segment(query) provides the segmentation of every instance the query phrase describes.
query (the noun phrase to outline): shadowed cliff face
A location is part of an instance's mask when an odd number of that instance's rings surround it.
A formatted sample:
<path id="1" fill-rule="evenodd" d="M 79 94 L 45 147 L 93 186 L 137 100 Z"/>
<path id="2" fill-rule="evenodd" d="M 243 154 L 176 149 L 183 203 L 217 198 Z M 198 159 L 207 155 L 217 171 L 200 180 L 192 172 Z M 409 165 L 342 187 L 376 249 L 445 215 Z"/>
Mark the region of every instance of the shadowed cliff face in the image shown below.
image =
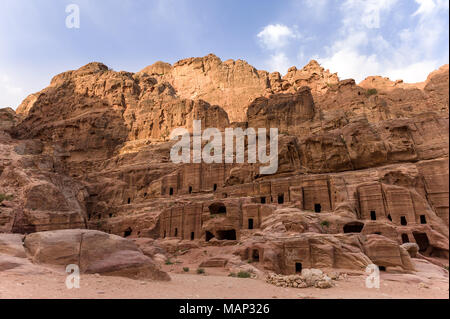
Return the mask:
<path id="1" fill-rule="evenodd" d="M 286 273 L 292 272 L 296 251 L 331 242 L 352 264 L 342 233 L 349 229 L 380 237 L 363 238 L 356 268 L 376 257 L 388 266 L 410 269 L 410 265 L 399 246 L 403 241 L 417 242 L 423 254 L 432 257 L 448 256 L 448 64 L 433 72 L 424 83 L 408 84 L 379 77 L 369 77 L 358 85 L 351 79 L 341 80 L 313 60 L 301 70 L 294 67 L 284 76 L 255 69 L 244 61 L 222 61 L 213 54 L 202 58 L 185 59 L 172 65 L 159 61 L 137 73 L 117 72 L 100 63 L 93 63 L 55 76 L 48 87 L 27 97 L 15 112 L 10 109 L 0 109 L 0 193 L 6 196 L 0 204 L 0 232 L 26 233 L 71 228 L 91 228 L 123 236 L 160 238 L 169 237 L 207 241 L 218 245 L 229 240 L 245 242 L 252 249 L 254 231 L 261 232 L 261 250 L 267 249 L 267 267 Z M 277 174 L 266 176 L 259 175 L 259 164 L 173 164 L 168 156 L 174 141 L 169 141 L 170 131 L 182 126 L 192 131 L 192 120 L 201 120 L 203 128 L 214 127 L 222 131 L 228 127 L 279 128 L 279 168 Z M 338 258 L 327 250 L 316 254 L 329 258 L 318 263 L 332 267 Z M 397 254 L 396 260 L 382 259 L 377 252 Z M 282 239 L 288 232 L 300 237 L 287 243 Z M 295 251 L 290 255 L 283 255 L 284 245 Z M 317 233 L 307 240 L 301 236 L 303 232 Z M 275 247 L 270 243 L 280 240 Z"/>

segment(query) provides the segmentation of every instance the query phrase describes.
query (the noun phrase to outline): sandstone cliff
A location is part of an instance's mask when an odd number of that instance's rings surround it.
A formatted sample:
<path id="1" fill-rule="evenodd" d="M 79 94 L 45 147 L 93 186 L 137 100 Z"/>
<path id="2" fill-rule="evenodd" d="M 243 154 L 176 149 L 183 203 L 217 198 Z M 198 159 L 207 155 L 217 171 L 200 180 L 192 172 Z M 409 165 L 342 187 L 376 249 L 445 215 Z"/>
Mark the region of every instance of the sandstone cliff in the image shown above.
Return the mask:
<path id="1" fill-rule="evenodd" d="M 206 245 L 226 245 L 238 241 L 248 244 L 248 252 L 257 248 L 262 268 L 284 273 L 294 273 L 298 263 L 318 267 L 337 267 L 360 268 L 372 261 L 382 266 L 411 271 L 411 263 L 399 244 L 416 241 L 424 258 L 448 258 L 448 64 L 433 72 L 424 83 L 409 84 L 380 77 L 370 77 L 358 84 L 352 79 L 342 80 L 313 60 L 302 69 L 290 68 L 285 76 L 258 70 L 242 60 L 222 61 L 213 54 L 202 58 L 184 59 L 172 65 L 159 61 L 137 73 L 117 72 L 100 63 L 94 63 L 55 76 L 48 87 L 27 97 L 15 112 L 11 109 L 0 109 L 0 232 L 29 233 L 51 230 L 88 228 L 132 238 L 152 238 L 163 243 L 171 238 L 200 241 Z M 172 142 L 167 139 L 174 128 L 185 127 L 191 131 L 193 119 L 202 119 L 203 126 L 223 129 L 227 127 L 276 127 L 280 130 L 278 174 L 261 177 L 257 164 L 196 164 L 176 165 L 168 159 Z M 307 256 L 302 252 L 311 249 L 318 252 Z"/>

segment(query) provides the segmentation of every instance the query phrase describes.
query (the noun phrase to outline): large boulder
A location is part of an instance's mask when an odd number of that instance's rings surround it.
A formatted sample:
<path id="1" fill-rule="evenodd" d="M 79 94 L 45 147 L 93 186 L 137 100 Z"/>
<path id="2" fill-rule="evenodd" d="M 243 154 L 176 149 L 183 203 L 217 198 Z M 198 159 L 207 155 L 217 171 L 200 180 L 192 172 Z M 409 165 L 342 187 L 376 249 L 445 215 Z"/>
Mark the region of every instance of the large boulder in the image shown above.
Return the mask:
<path id="1" fill-rule="evenodd" d="M 419 252 L 419 246 L 415 243 L 405 243 L 400 246 L 405 249 L 409 254 L 412 258 L 416 257 L 418 252 Z"/>
<path id="2" fill-rule="evenodd" d="M 23 246 L 23 235 L 17 234 L 0 234 L 0 254 L 12 256 L 12 257 L 25 258 L 26 256 Z"/>
<path id="3" fill-rule="evenodd" d="M 386 267 L 400 267 L 402 270 L 409 271 L 415 270 L 411 260 L 410 256 L 407 251 L 396 242 L 383 236 L 374 234 L 372 235 L 368 235 L 367 239 L 364 243 L 364 249 L 367 256 L 372 260 L 375 265 Z"/>
<path id="4" fill-rule="evenodd" d="M 70 264 L 75 264 L 79 265 L 81 273 L 97 273 L 105 275 L 123 276 L 134 278 L 147 278 L 157 280 L 170 280 L 168 274 L 160 270 L 150 258 L 144 255 L 133 241 L 114 235 L 107 234 L 99 231 L 78 229 L 64 230 L 41 232 L 30 234 L 25 237 L 24 245 L 27 253 L 30 258 L 34 263 L 66 266 Z"/>

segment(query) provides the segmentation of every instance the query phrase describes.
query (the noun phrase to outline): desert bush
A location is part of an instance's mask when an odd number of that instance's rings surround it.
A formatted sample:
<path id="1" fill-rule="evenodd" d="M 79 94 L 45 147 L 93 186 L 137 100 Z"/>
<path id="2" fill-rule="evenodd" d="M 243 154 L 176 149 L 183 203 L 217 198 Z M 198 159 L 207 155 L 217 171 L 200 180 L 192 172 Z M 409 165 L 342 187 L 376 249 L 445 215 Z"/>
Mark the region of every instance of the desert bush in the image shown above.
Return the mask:
<path id="1" fill-rule="evenodd" d="M 237 277 L 240 278 L 249 278 L 251 277 L 251 273 L 244 271 L 240 271 L 239 273 L 238 271 Z"/>
<path id="2" fill-rule="evenodd" d="M 0 203 L 4 201 L 5 200 L 10 200 L 14 197 L 12 195 L 8 195 L 0 193 Z"/>
<path id="3" fill-rule="evenodd" d="M 169 257 L 165 262 L 166 265 L 173 265 L 174 264 Z"/>
<path id="4" fill-rule="evenodd" d="M 331 226 L 330 225 L 329 221 L 325 220 L 320 222 L 321 226 L 327 227 Z"/>
<path id="5" fill-rule="evenodd" d="M 198 268 L 197 270 L 197 274 L 204 274 L 205 273 L 205 269 L 201 268 Z"/>

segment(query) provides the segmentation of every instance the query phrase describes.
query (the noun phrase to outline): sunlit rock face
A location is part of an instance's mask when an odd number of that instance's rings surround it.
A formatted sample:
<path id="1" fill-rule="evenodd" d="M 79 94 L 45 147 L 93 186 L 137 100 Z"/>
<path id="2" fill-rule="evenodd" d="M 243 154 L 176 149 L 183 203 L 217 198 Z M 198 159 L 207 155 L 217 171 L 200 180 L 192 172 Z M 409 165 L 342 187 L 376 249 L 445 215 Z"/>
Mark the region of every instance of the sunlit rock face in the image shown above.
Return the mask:
<path id="1" fill-rule="evenodd" d="M 67 229 L 90 229 L 134 239 L 144 238 L 153 239 L 171 250 L 174 239 L 214 246 L 236 245 L 236 255 L 243 259 L 254 258 L 261 269 L 287 274 L 295 273 L 299 267 L 360 269 L 372 263 L 397 271 L 412 271 L 409 253 L 399 245 L 416 242 L 419 255 L 430 260 L 448 258 L 448 64 L 431 73 L 424 83 L 409 84 L 377 76 L 369 77 L 357 85 L 353 79 L 342 80 L 313 60 L 300 70 L 292 66 L 285 76 L 256 69 L 244 61 L 222 61 L 213 54 L 200 58 L 189 58 L 173 64 L 158 62 L 137 73 L 117 72 L 97 62 L 55 76 L 48 87 L 27 97 L 17 110 L 0 109 L 0 232 L 28 234 Z M 183 127 L 192 133 L 194 120 L 202 120 L 202 128 L 216 128 L 223 133 L 226 128 L 279 128 L 278 172 L 270 175 L 260 175 L 260 163 L 200 163 L 174 164 L 170 159 L 170 150 L 174 142 L 169 139 L 172 129 Z M 148 246 L 143 251 L 155 251 L 155 246 Z M 303 252 L 308 250 L 314 252 L 306 258 Z M 187 245 L 192 249 L 202 249 L 197 245 Z"/>

